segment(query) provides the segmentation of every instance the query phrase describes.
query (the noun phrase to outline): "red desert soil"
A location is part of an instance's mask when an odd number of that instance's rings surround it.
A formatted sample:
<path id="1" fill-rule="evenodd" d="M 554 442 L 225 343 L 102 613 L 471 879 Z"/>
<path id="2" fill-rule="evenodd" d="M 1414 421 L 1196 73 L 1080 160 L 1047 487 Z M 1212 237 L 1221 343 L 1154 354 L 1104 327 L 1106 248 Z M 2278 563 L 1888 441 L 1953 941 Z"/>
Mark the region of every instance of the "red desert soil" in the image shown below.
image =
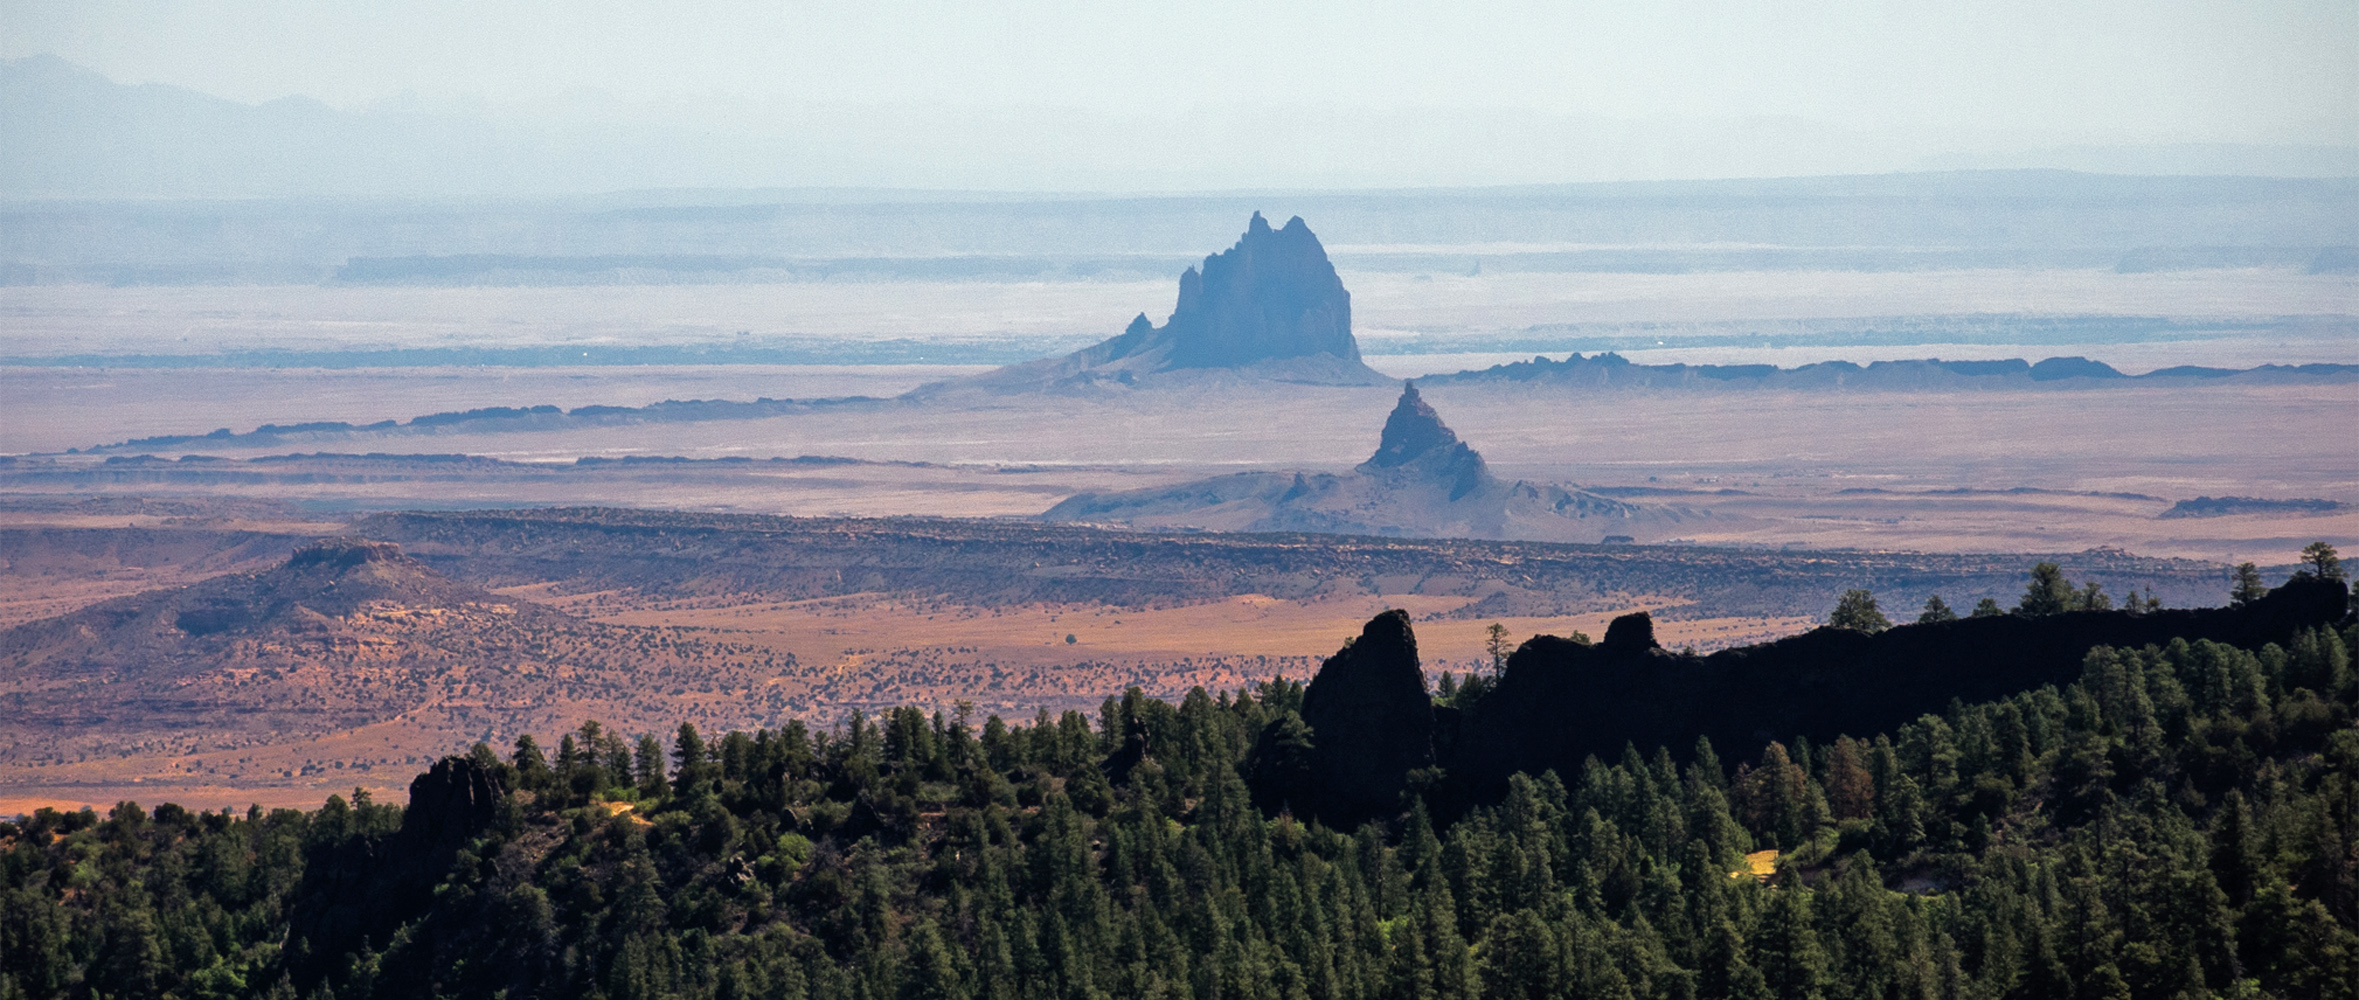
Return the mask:
<path id="1" fill-rule="evenodd" d="M 685 719 L 709 730 L 779 724 L 791 717 L 829 726 L 850 712 L 910 704 L 949 710 L 962 700 L 974 703 L 979 714 L 1028 717 L 1039 709 L 1085 709 L 1131 685 L 1171 698 L 1196 685 L 1229 691 L 1279 673 L 1302 679 L 1369 617 L 1390 606 L 1417 614 L 1422 655 L 1432 673 L 1486 666 L 1486 620 L 1430 620 L 1466 603 L 1466 598 L 1397 595 L 1302 602 L 1254 595 L 1161 610 L 1034 606 L 1002 608 L 919 604 L 867 595 L 790 603 L 618 602 L 612 593 L 552 599 L 538 586 L 505 589 L 503 595 L 591 609 L 600 623 L 667 638 L 637 652 L 654 656 L 627 672 L 640 676 L 630 691 L 559 689 L 538 704 L 500 706 L 499 693 L 458 681 L 435 691 L 425 707 L 352 730 L 296 735 L 219 750 L 187 745 L 128 747 L 82 759 L 9 762 L 0 773 L 0 816 L 45 806 L 104 808 L 118 801 L 177 802 L 194 808 L 307 806 L 357 787 L 397 800 L 409 777 L 433 759 L 484 737 L 503 749 L 525 728 L 552 747 L 560 733 L 592 717 L 630 732 L 666 732 Z M 1762 640 L 1808 628 L 1807 619 L 1720 619 L 1660 622 L 1661 642 L 1707 649 Z M 1564 617 L 1499 619 L 1514 643 L 1539 633 L 1600 635 L 1615 611 Z M 728 654 L 703 664 L 678 660 L 672 643 Z"/>

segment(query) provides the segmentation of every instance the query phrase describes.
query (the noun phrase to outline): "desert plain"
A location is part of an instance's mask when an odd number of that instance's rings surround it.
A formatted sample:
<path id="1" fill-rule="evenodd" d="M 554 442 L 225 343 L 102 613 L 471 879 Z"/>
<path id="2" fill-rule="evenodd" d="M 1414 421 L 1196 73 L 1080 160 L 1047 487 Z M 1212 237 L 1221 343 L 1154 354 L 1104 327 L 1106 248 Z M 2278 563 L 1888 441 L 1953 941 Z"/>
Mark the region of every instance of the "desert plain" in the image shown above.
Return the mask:
<path id="1" fill-rule="evenodd" d="M 636 733 L 676 726 L 835 725 L 848 713 L 906 704 L 1011 717 L 1094 707 L 1132 685 L 1160 698 L 1306 676 L 1377 610 L 1411 611 L 1429 674 L 1492 670 L 1489 635 L 1598 634 L 1615 614 L 1652 611 L 1664 645 L 1710 650 L 1787 636 L 1819 624 L 1837 591 L 1873 585 L 1897 618 L 1938 592 L 1961 610 L 1982 596 L 2010 602 L 2032 560 L 2056 557 L 2078 578 L 2187 604 L 2222 600 L 2228 564 L 2253 560 L 2281 576 L 2304 543 L 2359 544 L 2359 378 L 2104 380 L 1919 388 L 1601 388 L 1465 378 L 1425 384 L 1424 397 L 1500 479 L 1573 486 L 1636 510 L 1558 548 L 1452 548 L 1448 541 L 1286 542 L 1184 593 L 1039 587 L 1067 565 L 1119 579 L 1123 537 L 1181 546 L 1201 524 L 1074 526 L 1029 542 L 1030 564 L 968 548 L 940 565 L 995 584 L 927 584 L 927 565 L 888 555 L 873 587 L 846 565 L 826 581 L 579 567 L 530 546 L 540 527 L 497 523 L 502 511 L 594 508 L 742 517 L 687 531 L 718 560 L 776 543 L 765 516 L 843 520 L 930 538 L 927 518 L 1022 528 L 1063 499 L 1252 472 L 1346 473 L 1369 456 L 1401 387 L 1201 374 L 1147 385 L 1085 385 L 1009 395 L 960 383 L 1001 363 L 1068 352 L 1170 308 L 1171 282 L 1118 275 L 1101 280 L 803 280 L 742 283 L 434 286 L 46 284 L 0 288 L 0 508 L 0 628 L 272 566 L 317 537 L 390 534 L 428 570 L 581 623 L 517 648 L 530 677 L 603 679 L 525 684 L 488 669 L 436 668 L 402 712 L 358 725 L 152 732 L 118 718 L 71 731 L 0 721 L 0 814 L 48 804 L 306 805 L 357 786 L 388 794 L 421 764 L 479 738 L 499 745 L 531 731 L 545 744 L 589 718 Z M 2359 277 L 2284 267 L 1549 271 L 1514 264 L 1566 246 L 1368 242 L 1333 246 L 1367 365 L 1396 380 L 1611 349 L 1639 364 L 1759 364 L 2088 357 L 2132 375 L 2181 364 L 2236 368 L 2354 361 Z M 338 625 L 357 650 L 432 644 L 416 614 L 388 612 Z M 732 406 L 587 420 L 561 412 L 695 400 Z M 462 543 L 401 511 L 451 512 L 472 534 Z M 2222 496 L 2313 503 L 2194 509 L 2182 502 Z M 1529 559 L 1559 559 L 1546 584 L 1509 579 Z M 1397 557 L 1422 567 L 1387 575 L 1354 567 Z M 1684 571 L 1616 571 L 1628 557 Z M 423 419 L 508 407 L 519 415 Z"/>

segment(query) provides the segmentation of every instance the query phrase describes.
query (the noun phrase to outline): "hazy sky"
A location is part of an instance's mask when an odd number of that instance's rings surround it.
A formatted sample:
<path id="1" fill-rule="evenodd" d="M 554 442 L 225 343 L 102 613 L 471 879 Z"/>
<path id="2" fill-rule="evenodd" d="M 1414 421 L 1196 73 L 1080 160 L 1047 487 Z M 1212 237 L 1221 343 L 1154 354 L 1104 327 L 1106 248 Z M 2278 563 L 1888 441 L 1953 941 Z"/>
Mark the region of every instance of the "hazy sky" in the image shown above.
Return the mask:
<path id="1" fill-rule="evenodd" d="M 577 130 L 596 155 L 550 154 L 552 190 L 619 186 L 825 184 L 1144 190 L 1235 186 L 1511 183 L 2039 166 L 2135 173 L 2353 173 L 2359 159 L 2359 0 L 1929 2 L 1922 0 L 1527 2 L 896 2 L 638 3 L 573 0 L 154 2 L 0 0 L 0 59 L 50 52 L 126 83 L 168 83 L 251 103 L 300 94 L 349 110 L 418 110 Z"/>
<path id="2" fill-rule="evenodd" d="M 1133 115 L 1186 106 L 1503 107 L 1637 119 L 1796 116 L 1848 128 L 2000 130 L 2192 142 L 2352 142 L 2359 121 L 2359 4 L 2352 0 L 1983 2 L 1788 0 L 1781 2 L 1232 2 L 601 2 L 141 2 L 0 0 L 0 55 L 52 52 L 127 82 L 166 82 L 252 102 L 298 93 L 353 108 L 411 91 L 432 103 L 483 101 L 494 107 L 565 105 L 591 115 L 746 102 L 1072 106 Z"/>

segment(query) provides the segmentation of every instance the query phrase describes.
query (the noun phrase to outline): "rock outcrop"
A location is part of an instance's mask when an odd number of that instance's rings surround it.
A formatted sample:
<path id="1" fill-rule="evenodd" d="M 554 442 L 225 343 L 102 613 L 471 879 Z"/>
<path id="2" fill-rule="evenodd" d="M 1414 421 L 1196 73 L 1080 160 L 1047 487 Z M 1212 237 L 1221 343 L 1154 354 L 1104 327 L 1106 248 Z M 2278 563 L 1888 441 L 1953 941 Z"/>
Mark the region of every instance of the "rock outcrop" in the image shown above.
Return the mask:
<path id="1" fill-rule="evenodd" d="M 389 834 L 354 829 L 319 838 L 293 899 L 289 920 L 289 964 L 302 980 L 311 982 L 368 944 L 388 942 L 399 928 L 427 912 L 435 901 L 435 888 L 447 876 L 462 851 L 493 828 L 507 792 L 494 769 L 471 757 L 447 756 L 413 780 L 399 829 Z"/>
<path id="2" fill-rule="evenodd" d="M 1325 355 L 1356 362 L 1361 358 L 1351 331 L 1351 300 L 1318 239 L 1298 215 L 1276 230 L 1256 211 L 1240 241 L 1227 251 L 1207 257 L 1201 269 L 1191 268 L 1181 276 L 1175 310 L 1162 328 L 1149 328 L 1142 313 L 1123 337 L 1104 345 L 1121 351 L 1108 353 L 1106 361 L 1161 352 L 1164 368 L 1235 367 L 1262 360 Z"/>
<path id="3" fill-rule="evenodd" d="M 1446 767 L 1479 795 L 1518 771 L 1575 773 L 1587 755 L 1616 756 L 1627 742 L 1646 752 L 1659 745 L 1682 755 L 1703 735 L 1725 754 L 1754 754 L 1765 742 L 1803 736 L 1816 740 L 1888 732 L 1924 714 L 1942 712 L 1952 699 L 1987 700 L 2080 678 L 2086 653 L 2097 646 L 2137 648 L 2179 639 L 2209 639 L 2245 648 L 2287 642 L 2294 631 L 2342 619 L 2348 593 L 2340 582 L 2300 578 L 2248 606 L 2151 612 L 2073 612 L 2041 617 L 2007 615 L 1898 626 L 1877 634 L 1826 627 L 1777 641 L 1699 656 L 1667 652 L 1654 643 L 1651 620 L 1636 614 L 1613 621 L 1604 642 L 1591 646 L 1549 636 L 1534 637 L 1510 657 L 1496 687 L 1467 713 Z"/>
<path id="4" fill-rule="evenodd" d="M 1360 636 L 1326 660 L 1306 690 L 1301 712 L 1315 745 L 1313 773 L 1317 812 L 1332 824 L 1347 826 L 1368 817 L 1393 813 L 1410 771 L 1434 765 L 1434 718 L 1408 613 L 1395 609 L 1380 614 L 1367 623 Z"/>
<path id="5" fill-rule="evenodd" d="M 398 841 L 399 855 L 425 872 L 437 873 L 447 868 L 459 850 L 493 824 L 500 801 L 507 793 L 495 772 L 471 757 L 447 756 L 412 781 Z"/>
<path id="6" fill-rule="evenodd" d="M 1648 509 L 1562 485 L 1500 481 L 1491 474 L 1481 455 L 1457 437 L 1411 382 L 1387 419 L 1374 453 L 1349 473 L 1244 473 L 1161 488 L 1071 497 L 1041 515 L 1049 521 L 1126 523 L 1144 527 L 1185 527 L 1238 531 L 1303 531 L 1351 534 L 1595 542 L 1606 535 L 1628 533 L 1633 521 L 1681 520 L 1686 512 L 1668 508 Z"/>
<path id="7" fill-rule="evenodd" d="M 1298 215 L 1275 229 L 1256 211 L 1238 243 L 1181 274 L 1175 310 L 1160 328 L 1142 312 L 1121 334 L 1067 356 L 1014 366 L 966 380 L 925 387 L 921 395 L 961 386 L 1001 390 L 1052 388 L 1109 383 L 1132 386 L 1153 375 L 1189 371 L 1229 371 L 1328 384 L 1383 384 L 1392 380 L 1363 365 L 1351 328 L 1351 299 L 1317 237 Z"/>
<path id="8" fill-rule="evenodd" d="M 1256 775 L 1257 799 L 1270 804 L 1267 784 L 1288 781 L 1286 805 L 1338 826 L 1393 814 L 1414 770 L 1439 766 L 1435 806 L 1445 809 L 1496 799 L 1514 773 L 1577 775 L 1587 757 L 1617 757 L 1627 745 L 1649 755 L 1658 746 L 1684 757 L 1702 736 L 1726 755 L 1750 756 L 1768 741 L 1805 736 L 1815 741 L 1887 732 L 1954 701 L 1988 701 L 2082 678 L 2089 651 L 2210 640 L 2248 649 L 2289 642 L 2295 632 L 2344 620 L 2350 593 L 2342 582 L 2299 577 L 2261 599 L 2239 607 L 2147 612 L 2072 612 L 2040 617 L 2006 615 L 1897 626 L 1877 634 L 1827 627 L 1774 642 L 1700 656 L 1661 649 L 1645 612 L 1618 617 L 1598 644 L 1542 634 L 1521 645 L 1487 693 L 1463 711 L 1432 706 L 1426 698 L 1407 615 L 1393 610 L 1369 622 L 1361 637 L 1327 661 L 1304 696 L 1308 761 Z"/>
<path id="9" fill-rule="evenodd" d="M 1403 393 L 1386 422 L 1376 452 L 1356 469 L 1362 475 L 1394 477 L 1408 483 L 1447 484 L 1449 500 L 1456 501 L 1482 488 L 1496 486 L 1480 454 L 1458 439 L 1457 434 L 1444 424 L 1436 411 L 1420 396 L 1413 381 L 1404 385 Z"/>

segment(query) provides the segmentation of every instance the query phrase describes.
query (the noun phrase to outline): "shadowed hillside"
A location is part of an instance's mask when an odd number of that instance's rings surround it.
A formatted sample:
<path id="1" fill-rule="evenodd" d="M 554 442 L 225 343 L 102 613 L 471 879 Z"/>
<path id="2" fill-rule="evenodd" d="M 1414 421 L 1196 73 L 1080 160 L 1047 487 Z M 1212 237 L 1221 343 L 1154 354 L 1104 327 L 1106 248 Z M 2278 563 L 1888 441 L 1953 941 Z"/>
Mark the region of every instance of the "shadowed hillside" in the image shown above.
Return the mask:
<path id="1" fill-rule="evenodd" d="M 342 537 L 305 545 L 274 567 L 116 599 L 0 632 L 0 699 L 9 709 L 0 756 L 57 761 L 91 751 L 224 749 L 358 729 L 419 712 L 416 726 L 463 731 L 495 721 L 511 725 L 568 701 L 590 704 L 625 699 L 676 663 L 699 662 L 705 688 L 742 672 L 753 651 L 663 630 L 590 623 L 532 602 L 502 597 L 440 574 L 389 543 Z"/>

